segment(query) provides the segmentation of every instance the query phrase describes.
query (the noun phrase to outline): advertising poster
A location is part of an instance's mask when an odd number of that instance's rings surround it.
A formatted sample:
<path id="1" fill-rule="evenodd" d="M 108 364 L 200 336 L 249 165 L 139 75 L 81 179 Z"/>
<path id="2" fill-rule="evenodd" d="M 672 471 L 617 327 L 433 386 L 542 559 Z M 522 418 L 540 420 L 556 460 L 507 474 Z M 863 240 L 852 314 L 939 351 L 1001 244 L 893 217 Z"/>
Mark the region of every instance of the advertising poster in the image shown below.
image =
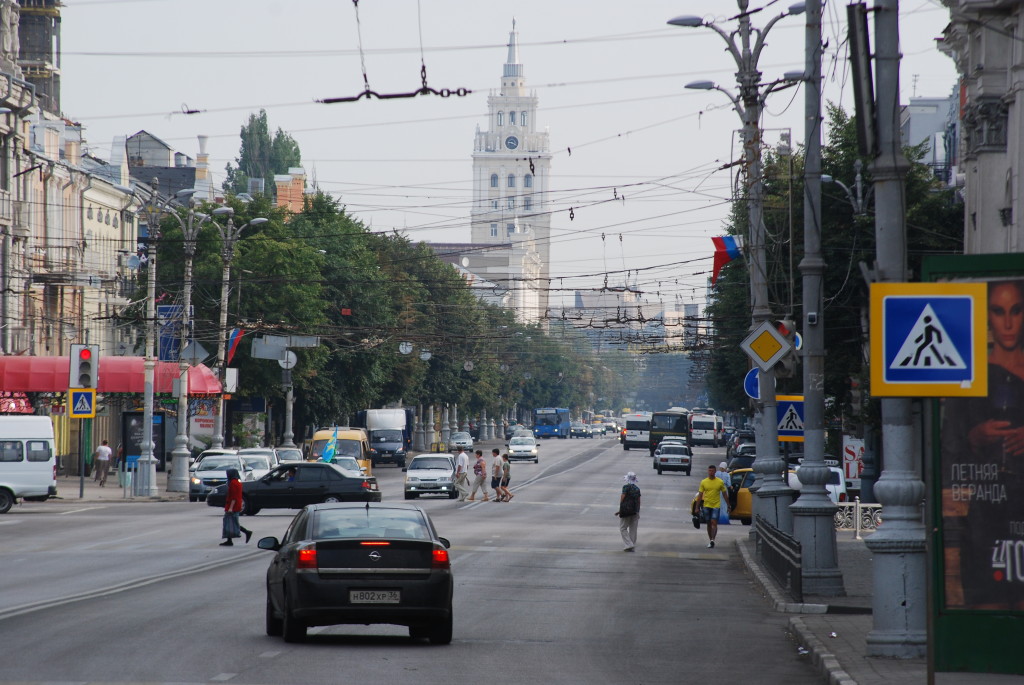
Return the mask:
<path id="1" fill-rule="evenodd" d="M 1003 612 L 1024 610 L 1024 278 L 989 280 L 987 312 L 988 338 L 988 397 L 943 398 L 940 416 L 941 443 L 938 470 L 941 481 L 942 555 L 944 607 L 951 609 L 989 610 Z"/>
<path id="2" fill-rule="evenodd" d="M 861 487 L 861 474 L 863 470 L 864 440 L 847 435 L 843 435 L 843 451 L 841 468 L 843 468 L 848 487 L 859 490 Z"/>

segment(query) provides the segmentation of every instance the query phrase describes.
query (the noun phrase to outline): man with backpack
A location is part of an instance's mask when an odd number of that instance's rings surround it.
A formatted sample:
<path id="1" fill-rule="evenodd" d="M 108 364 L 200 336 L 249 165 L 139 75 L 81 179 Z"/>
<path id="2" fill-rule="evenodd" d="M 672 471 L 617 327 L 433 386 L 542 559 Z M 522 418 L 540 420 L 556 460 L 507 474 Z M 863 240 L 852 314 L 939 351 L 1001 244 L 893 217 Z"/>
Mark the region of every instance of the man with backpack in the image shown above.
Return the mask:
<path id="1" fill-rule="evenodd" d="M 619 526 L 624 546 L 624 552 L 633 552 L 636 544 L 639 520 L 641 492 L 637 484 L 637 475 L 633 472 L 629 472 L 624 476 L 625 484 L 622 488 L 618 510 L 615 515 L 620 518 Z"/>

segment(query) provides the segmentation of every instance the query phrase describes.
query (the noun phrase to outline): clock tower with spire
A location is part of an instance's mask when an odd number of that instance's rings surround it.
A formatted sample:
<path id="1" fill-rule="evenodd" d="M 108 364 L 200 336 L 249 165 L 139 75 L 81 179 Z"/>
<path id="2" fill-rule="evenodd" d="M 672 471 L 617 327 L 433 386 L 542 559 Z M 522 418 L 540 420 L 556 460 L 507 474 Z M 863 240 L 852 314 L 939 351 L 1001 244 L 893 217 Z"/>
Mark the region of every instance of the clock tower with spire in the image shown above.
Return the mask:
<path id="1" fill-rule="evenodd" d="M 514 297 L 524 309 L 517 309 L 520 319 L 533 322 L 543 319 L 548 307 L 550 248 L 550 211 L 548 193 L 551 157 L 548 132 L 537 128 L 537 95 L 526 88 L 524 70 L 519 58 L 518 35 L 514 20 L 499 90 L 488 95 L 487 130 L 476 129 L 473 156 L 473 204 L 471 212 L 471 243 L 511 247 L 514 258 L 509 258 L 507 279 L 497 279 L 492 268 L 488 279 L 508 282 L 511 289 L 531 291 Z M 492 251 L 480 252 L 481 260 Z"/>

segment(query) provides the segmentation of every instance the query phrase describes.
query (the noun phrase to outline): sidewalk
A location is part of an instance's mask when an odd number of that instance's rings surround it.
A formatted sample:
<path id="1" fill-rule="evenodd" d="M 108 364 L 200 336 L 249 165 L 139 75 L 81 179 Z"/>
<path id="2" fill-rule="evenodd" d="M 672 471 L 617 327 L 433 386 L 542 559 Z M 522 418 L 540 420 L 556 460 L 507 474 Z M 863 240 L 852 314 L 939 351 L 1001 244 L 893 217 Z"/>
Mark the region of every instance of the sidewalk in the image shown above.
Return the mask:
<path id="1" fill-rule="evenodd" d="M 57 500 L 69 501 L 138 502 L 150 502 L 187 501 L 187 493 L 167 492 L 167 480 L 168 474 L 164 472 L 157 472 L 156 477 L 158 495 L 154 497 L 137 496 L 132 493 L 131 489 L 125 489 L 119 484 L 118 472 L 111 472 L 104 488 L 94 481 L 92 475 L 85 477 L 83 482 L 78 475 L 64 476 L 57 476 Z"/>
<path id="2" fill-rule="evenodd" d="M 846 597 L 826 597 L 805 595 L 803 603 L 793 603 L 770 575 L 757 564 L 754 541 L 746 538 L 737 541 L 737 547 L 744 564 L 778 612 L 790 614 L 789 626 L 800 650 L 805 650 L 812 664 L 823 676 L 823 681 L 832 685 L 919 685 L 927 682 L 927 665 L 925 659 L 898 659 L 867 656 L 867 636 L 873 627 L 872 607 L 873 589 L 872 554 L 862 540 L 855 540 L 851 531 L 839 531 L 837 535 L 837 554 L 846 592 Z M 942 685 L 999 685 L 1022 682 L 1020 675 L 956 673 L 936 673 L 935 682 Z"/>

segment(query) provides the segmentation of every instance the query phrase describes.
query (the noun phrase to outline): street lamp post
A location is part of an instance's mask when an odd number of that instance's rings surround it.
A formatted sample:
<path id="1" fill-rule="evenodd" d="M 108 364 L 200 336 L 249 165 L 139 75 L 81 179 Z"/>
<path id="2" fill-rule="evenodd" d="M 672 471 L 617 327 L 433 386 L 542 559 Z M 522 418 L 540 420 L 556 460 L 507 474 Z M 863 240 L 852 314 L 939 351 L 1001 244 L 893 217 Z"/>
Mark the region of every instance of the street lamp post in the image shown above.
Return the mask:
<path id="1" fill-rule="evenodd" d="M 172 471 L 168 483 L 168 492 L 188 492 L 189 488 L 188 478 L 189 458 L 191 453 L 188 445 L 189 389 L 188 377 L 190 366 L 185 350 L 188 343 L 191 317 L 192 272 L 197 238 L 203 222 L 210 219 L 209 215 L 197 212 L 195 198 L 190 198 L 184 219 L 176 212 L 169 212 L 177 221 L 182 231 L 185 256 L 182 313 L 179 352 L 179 377 L 177 410 L 178 414 L 177 429 L 174 448 L 172 452 Z"/>
<path id="2" fill-rule="evenodd" d="M 160 233 L 160 220 L 165 214 L 173 213 L 170 209 L 171 204 L 195 193 L 192 189 L 177 192 L 173 197 L 162 197 L 159 193 L 159 180 L 154 178 L 150 186 L 148 196 L 142 198 L 134 188 L 127 191 L 141 203 L 137 213 L 143 217 L 147 226 L 147 292 L 145 336 L 143 434 L 140 457 L 137 464 L 136 479 L 133 488 L 135 495 L 155 497 L 159 494 L 156 481 L 156 470 L 157 460 L 154 455 L 155 445 L 153 438 L 153 415 L 156 357 L 154 351 L 155 342 L 157 241 Z"/>
<path id="3" fill-rule="evenodd" d="M 255 218 L 240 226 L 235 226 L 233 219 L 234 210 L 228 206 L 213 210 L 213 215 L 218 216 L 224 215 L 228 217 L 226 225 L 216 223 L 222 242 L 221 256 L 222 260 L 222 284 L 220 302 L 220 312 L 218 332 L 217 375 L 222 387 L 214 417 L 214 425 L 212 441 L 212 448 L 222 448 L 224 444 L 224 408 L 223 389 L 225 380 L 228 302 L 231 267 L 234 256 L 235 244 L 246 227 L 264 224 L 269 220 L 265 218 Z"/>
<path id="4" fill-rule="evenodd" d="M 741 119 L 747 184 L 749 267 L 753 328 L 773 318 L 768 298 L 763 197 L 760 116 L 766 98 L 773 91 L 796 84 L 803 76 L 803 72 L 769 84 L 762 84 L 757 64 L 767 36 L 774 25 L 783 18 L 805 12 L 804 3 L 792 4 L 786 12 L 773 17 L 762 30 L 751 26 L 748 8 L 749 0 L 738 0 L 738 28 L 729 33 L 713 23 L 696 16 L 681 16 L 668 21 L 670 25 L 686 27 L 706 27 L 712 29 L 724 40 L 737 68 L 738 96 L 710 81 L 697 81 L 687 84 L 687 89 L 718 90 L 729 97 Z M 761 479 L 757 502 L 758 513 L 774 526 L 786 532 L 792 532 L 792 516 L 788 508 L 793 494 L 781 477 L 786 465 L 778 454 L 777 405 L 774 394 L 775 374 L 773 369 L 759 371 L 759 387 L 765 389 L 756 404 L 758 417 L 757 430 L 758 458 L 754 466 Z"/>

